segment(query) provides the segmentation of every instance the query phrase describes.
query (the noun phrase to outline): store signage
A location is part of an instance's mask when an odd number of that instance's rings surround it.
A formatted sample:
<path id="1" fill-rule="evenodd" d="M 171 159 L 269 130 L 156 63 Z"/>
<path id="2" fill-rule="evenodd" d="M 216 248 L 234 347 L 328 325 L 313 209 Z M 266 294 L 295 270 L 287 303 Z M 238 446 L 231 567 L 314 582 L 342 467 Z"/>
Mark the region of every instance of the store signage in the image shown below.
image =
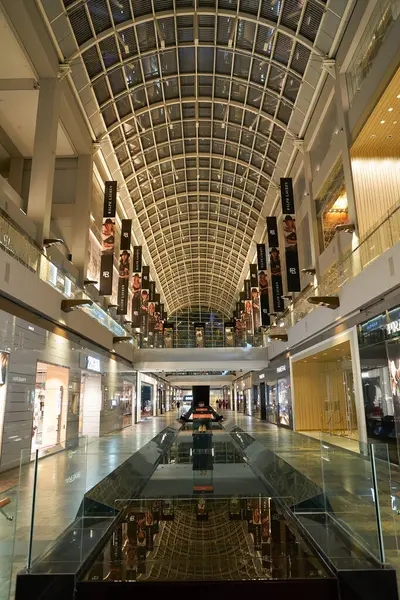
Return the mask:
<path id="1" fill-rule="evenodd" d="M 27 378 L 25 377 L 17 376 L 13 376 L 12 378 L 12 382 L 19 383 L 25 383 L 27 382 Z"/>
<path id="2" fill-rule="evenodd" d="M 299 270 L 296 219 L 294 213 L 294 196 L 293 191 L 292 178 L 281 178 L 280 182 L 281 186 L 281 196 L 282 206 L 283 224 L 282 228 L 283 232 L 285 247 L 287 286 L 289 292 L 297 292 L 301 291 Z"/>
<path id="3" fill-rule="evenodd" d="M 130 273 L 131 251 L 130 253 L 132 221 L 131 219 L 123 219 L 121 223 L 121 231 L 120 252 L 119 265 L 118 269 L 119 273 L 117 302 L 118 306 L 117 310 L 117 314 L 122 315 L 126 315 L 128 306 L 128 296 Z"/>
<path id="4" fill-rule="evenodd" d="M 283 365 L 281 366 L 276 369 L 277 373 L 281 373 L 286 371 L 286 367 L 287 366 Z"/>
<path id="5" fill-rule="evenodd" d="M 115 242 L 115 221 L 116 209 L 117 181 L 106 181 L 105 185 L 103 211 L 102 234 L 101 264 L 100 273 L 100 295 L 108 296 L 112 294 L 113 263 Z"/>
<path id="6" fill-rule="evenodd" d="M 388 334 L 388 335 L 392 335 L 395 333 L 399 333 L 400 331 L 400 319 L 398 319 L 386 325 L 386 330 Z"/>
<path id="7" fill-rule="evenodd" d="M 92 356 L 86 356 L 85 359 L 85 365 L 86 369 L 100 373 L 101 371 L 101 364 L 100 359 L 97 358 Z"/>

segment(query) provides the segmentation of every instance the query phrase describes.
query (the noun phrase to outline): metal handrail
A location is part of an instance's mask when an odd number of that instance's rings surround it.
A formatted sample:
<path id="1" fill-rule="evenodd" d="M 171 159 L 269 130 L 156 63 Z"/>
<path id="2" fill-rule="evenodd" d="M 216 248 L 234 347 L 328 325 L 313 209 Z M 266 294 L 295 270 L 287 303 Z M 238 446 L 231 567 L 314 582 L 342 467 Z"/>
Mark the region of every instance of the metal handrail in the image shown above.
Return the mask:
<path id="1" fill-rule="evenodd" d="M 315 307 L 306 301 L 313 295 L 331 295 L 338 291 L 346 282 L 359 274 L 367 265 L 378 257 L 400 240 L 400 200 L 390 209 L 384 217 L 359 240 L 357 247 L 346 253 L 341 261 L 334 264 L 320 280 L 299 297 L 294 300 L 293 304 L 284 311 L 277 320 L 279 324 L 283 322 L 286 330 L 312 311 Z M 374 247 L 367 245 L 375 241 Z M 369 252 L 376 248 L 376 252 Z"/>

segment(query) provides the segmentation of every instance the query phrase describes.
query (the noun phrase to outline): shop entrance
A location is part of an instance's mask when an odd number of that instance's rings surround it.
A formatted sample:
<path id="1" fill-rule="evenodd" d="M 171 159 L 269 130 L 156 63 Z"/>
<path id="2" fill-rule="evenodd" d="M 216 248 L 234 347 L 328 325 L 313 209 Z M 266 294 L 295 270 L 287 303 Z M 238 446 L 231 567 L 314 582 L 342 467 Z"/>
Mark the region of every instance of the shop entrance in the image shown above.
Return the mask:
<path id="1" fill-rule="evenodd" d="M 66 441 L 66 428 L 68 397 L 69 369 L 62 367 L 45 363 L 38 362 L 37 366 L 33 421 L 32 442 L 31 448 L 33 452 L 40 449 L 57 445 Z"/>
<path id="2" fill-rule="evenodd" d="M 80 435 L 92 437 L 98 437 L 100 434 L 100 415 L 102 400 L 101 375 L 88 372 L 83 372 L 81 382 L 81 399 L 80 410 L 79 427 Z"/>
<path id="3" fill-rule="evenodd" d="M 141 419 L 145 419 L 153 416 L 153 386 L 150 385 L 142 384 L 141 389 Z"/>
<path id="4" fill-rule="evenodd" d="M 358 440 L 358 428 L 354 390 L 350 342 L 347 341 L 301 360 L 292 362 L 294 388 L 295 392 L 295 418 L 296 430 L 310 432 L 323 432 Z"/>

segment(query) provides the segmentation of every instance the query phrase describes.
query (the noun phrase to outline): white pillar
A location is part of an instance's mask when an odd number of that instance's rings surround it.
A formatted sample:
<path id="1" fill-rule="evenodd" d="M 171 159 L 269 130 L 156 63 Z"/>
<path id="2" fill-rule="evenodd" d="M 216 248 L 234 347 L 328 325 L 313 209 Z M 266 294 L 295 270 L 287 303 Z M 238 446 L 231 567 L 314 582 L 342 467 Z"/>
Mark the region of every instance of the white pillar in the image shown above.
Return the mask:
<path id="1" fill-rule="evenodd" d="M 86 278 L 88 262 L 88 253 L 90 222 L 90 217 L 92 201 L 93 161 L 93 155 L 84 155 L 78 157 L 78 169 L 76 195 L 73 216 L 73 240 L 71 249 L 73 265 L 78 269 L 81 285 Z"/>
<path id="2" fill-rule="evenodd" d="M 338 119 L 338 123 L 340 130 L 339 136 L 341 153 L 348 205 L 349 221 L 354 224 L 356 229 L 356 236 L 358 231 L 356 205 L 350 153 L 351 138 L 348 121 L 348 110 L 349 106 L 346 79 L 344 74 L 340 74 L 336 67 L 335 88 L 335 97 Z"/>
<path id="3" fill-rule="evenodd" d="M 35 133 L 30 185 L 27 210 L 28 215 L 37 226 L 37 240 L 40 245 L 44 238 L 49 236 L 50 231 L 51 213 L 57 140 L 60 98 L 60 83 L 58 77 L 49 79 L 41 79 L 39 83 L 40 87 Z"/>
<path id="4" fill-rule="evenodd" d="M 317 216 L 315 200 L 312 194 L 312 174 L 310 152 L 304 150 L 303 158 L 306 192 L 306 196 L 303 200 L 306 204 L 309 223 L 309 227 L 312 265 L 305 265 L 305 267 L 312 267 L 316 269 L 318 274 L 318 258 L 321 252 L 319 240 Z M 306 243 L 304 239 L 302 243 Z"/>
<path id="5" fill-rule="evenodd" d="M 18 195 L 21 196 L 24 164 L 24 158 L 21 156 L 12 156 L 10 160 L 10 167 L 9 171 L 8 182 Z"/>

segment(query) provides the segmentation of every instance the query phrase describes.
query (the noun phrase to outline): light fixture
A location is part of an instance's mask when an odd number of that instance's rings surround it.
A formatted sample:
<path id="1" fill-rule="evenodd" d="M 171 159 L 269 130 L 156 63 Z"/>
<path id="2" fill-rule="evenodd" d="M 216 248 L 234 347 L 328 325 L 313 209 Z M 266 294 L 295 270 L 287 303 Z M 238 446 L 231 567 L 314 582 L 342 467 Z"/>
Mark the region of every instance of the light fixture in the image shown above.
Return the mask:
<path id="1" fill-rule="evenodd" d="M 301 272 L 305 274 L 314 275 L 316 274 L 316 269 L 314 268 L 304 268 L 306 269 L 301 269 Z"/>
<path id="2" fill-rule="evenodd" d="M 62 300 L 61 305 L 61 310 L 66 313 L 71 312 L 81 306 L 89 306 L 93 305 L 93 301 L 88 299 L 71 299 L 69 300 Z"/>
<path id="3" fill-rule="evenodd" d="M 384 124 L 385 122 L 385 120 L 381 120 L 380 123 L 380 124 Z"/>
<path id="4" fill-rule="evenodd" d="M 283 342 L 288 341 L 288 335 L 286 334 L 280 334 L 270 333 L 269 338 L 270 340 L 275 341 L 281 341 Z"/>
<path id="5" fill-rule="evenodd" d="M 129 342 L 133 339 L 132 338 L 131 336 L 116 336 L 114 337 L 113 338 L 113 344 L 115 345 L 116 343 Z"/>
<path id="6" fill-rule="evenodd" d="M 287 295 L 282 295 L 281 298 L 285 300 L 292 301 L 293 298 L 291 294 L 285 294 Z"/>
<path id="7" fill-rule="evenodd" d="M 388 112 L 392 112 L 393 110 L 393 109 L 391 106 L 389 109 L 388 107 Z"/>
<path id="8" fill-rule="evenodd" d="M 107 306 L 107 310 L 115 308 L 118 308 L 118 305 L 116 304 L 110 304 Z"/>
<path id="9" fill-rule="evenodd" d="M 43 241 L 43 246 L 44 248 L 48 248 L 55 245 L 61 244 L 65 246 L 65 241 L 61 238 L 45 238 Z"/>
<path id="10" fill-rule="evenodd" d="M 350 233 L 354 233 L 355 229 L 355 225 L 352 223 L 348 223 L 346 224 L 342 224 L 336 225 L 335 230 L 338 232 L 345 231 L 343 232 Z"/>
<path id="11" fill-rule="evenodd" d="M 314 296 L 307 299 L 310 304 L 311 304 L 329 308 L 333 310 L 337 309 L 340 305 L 340 300 L 338 296 Z"/>
<path id="12" fill-rule="evenodd" d="M 84 286 L 91 285 L 99 284 L 98 283 L 98 281 L 85 279 L 84 282 Z"/>
<path id="13" fill-rule="evenodd" d="M 398 94 L 397 97 L 397 99 L 400 99 L 400 94 Z"/>

